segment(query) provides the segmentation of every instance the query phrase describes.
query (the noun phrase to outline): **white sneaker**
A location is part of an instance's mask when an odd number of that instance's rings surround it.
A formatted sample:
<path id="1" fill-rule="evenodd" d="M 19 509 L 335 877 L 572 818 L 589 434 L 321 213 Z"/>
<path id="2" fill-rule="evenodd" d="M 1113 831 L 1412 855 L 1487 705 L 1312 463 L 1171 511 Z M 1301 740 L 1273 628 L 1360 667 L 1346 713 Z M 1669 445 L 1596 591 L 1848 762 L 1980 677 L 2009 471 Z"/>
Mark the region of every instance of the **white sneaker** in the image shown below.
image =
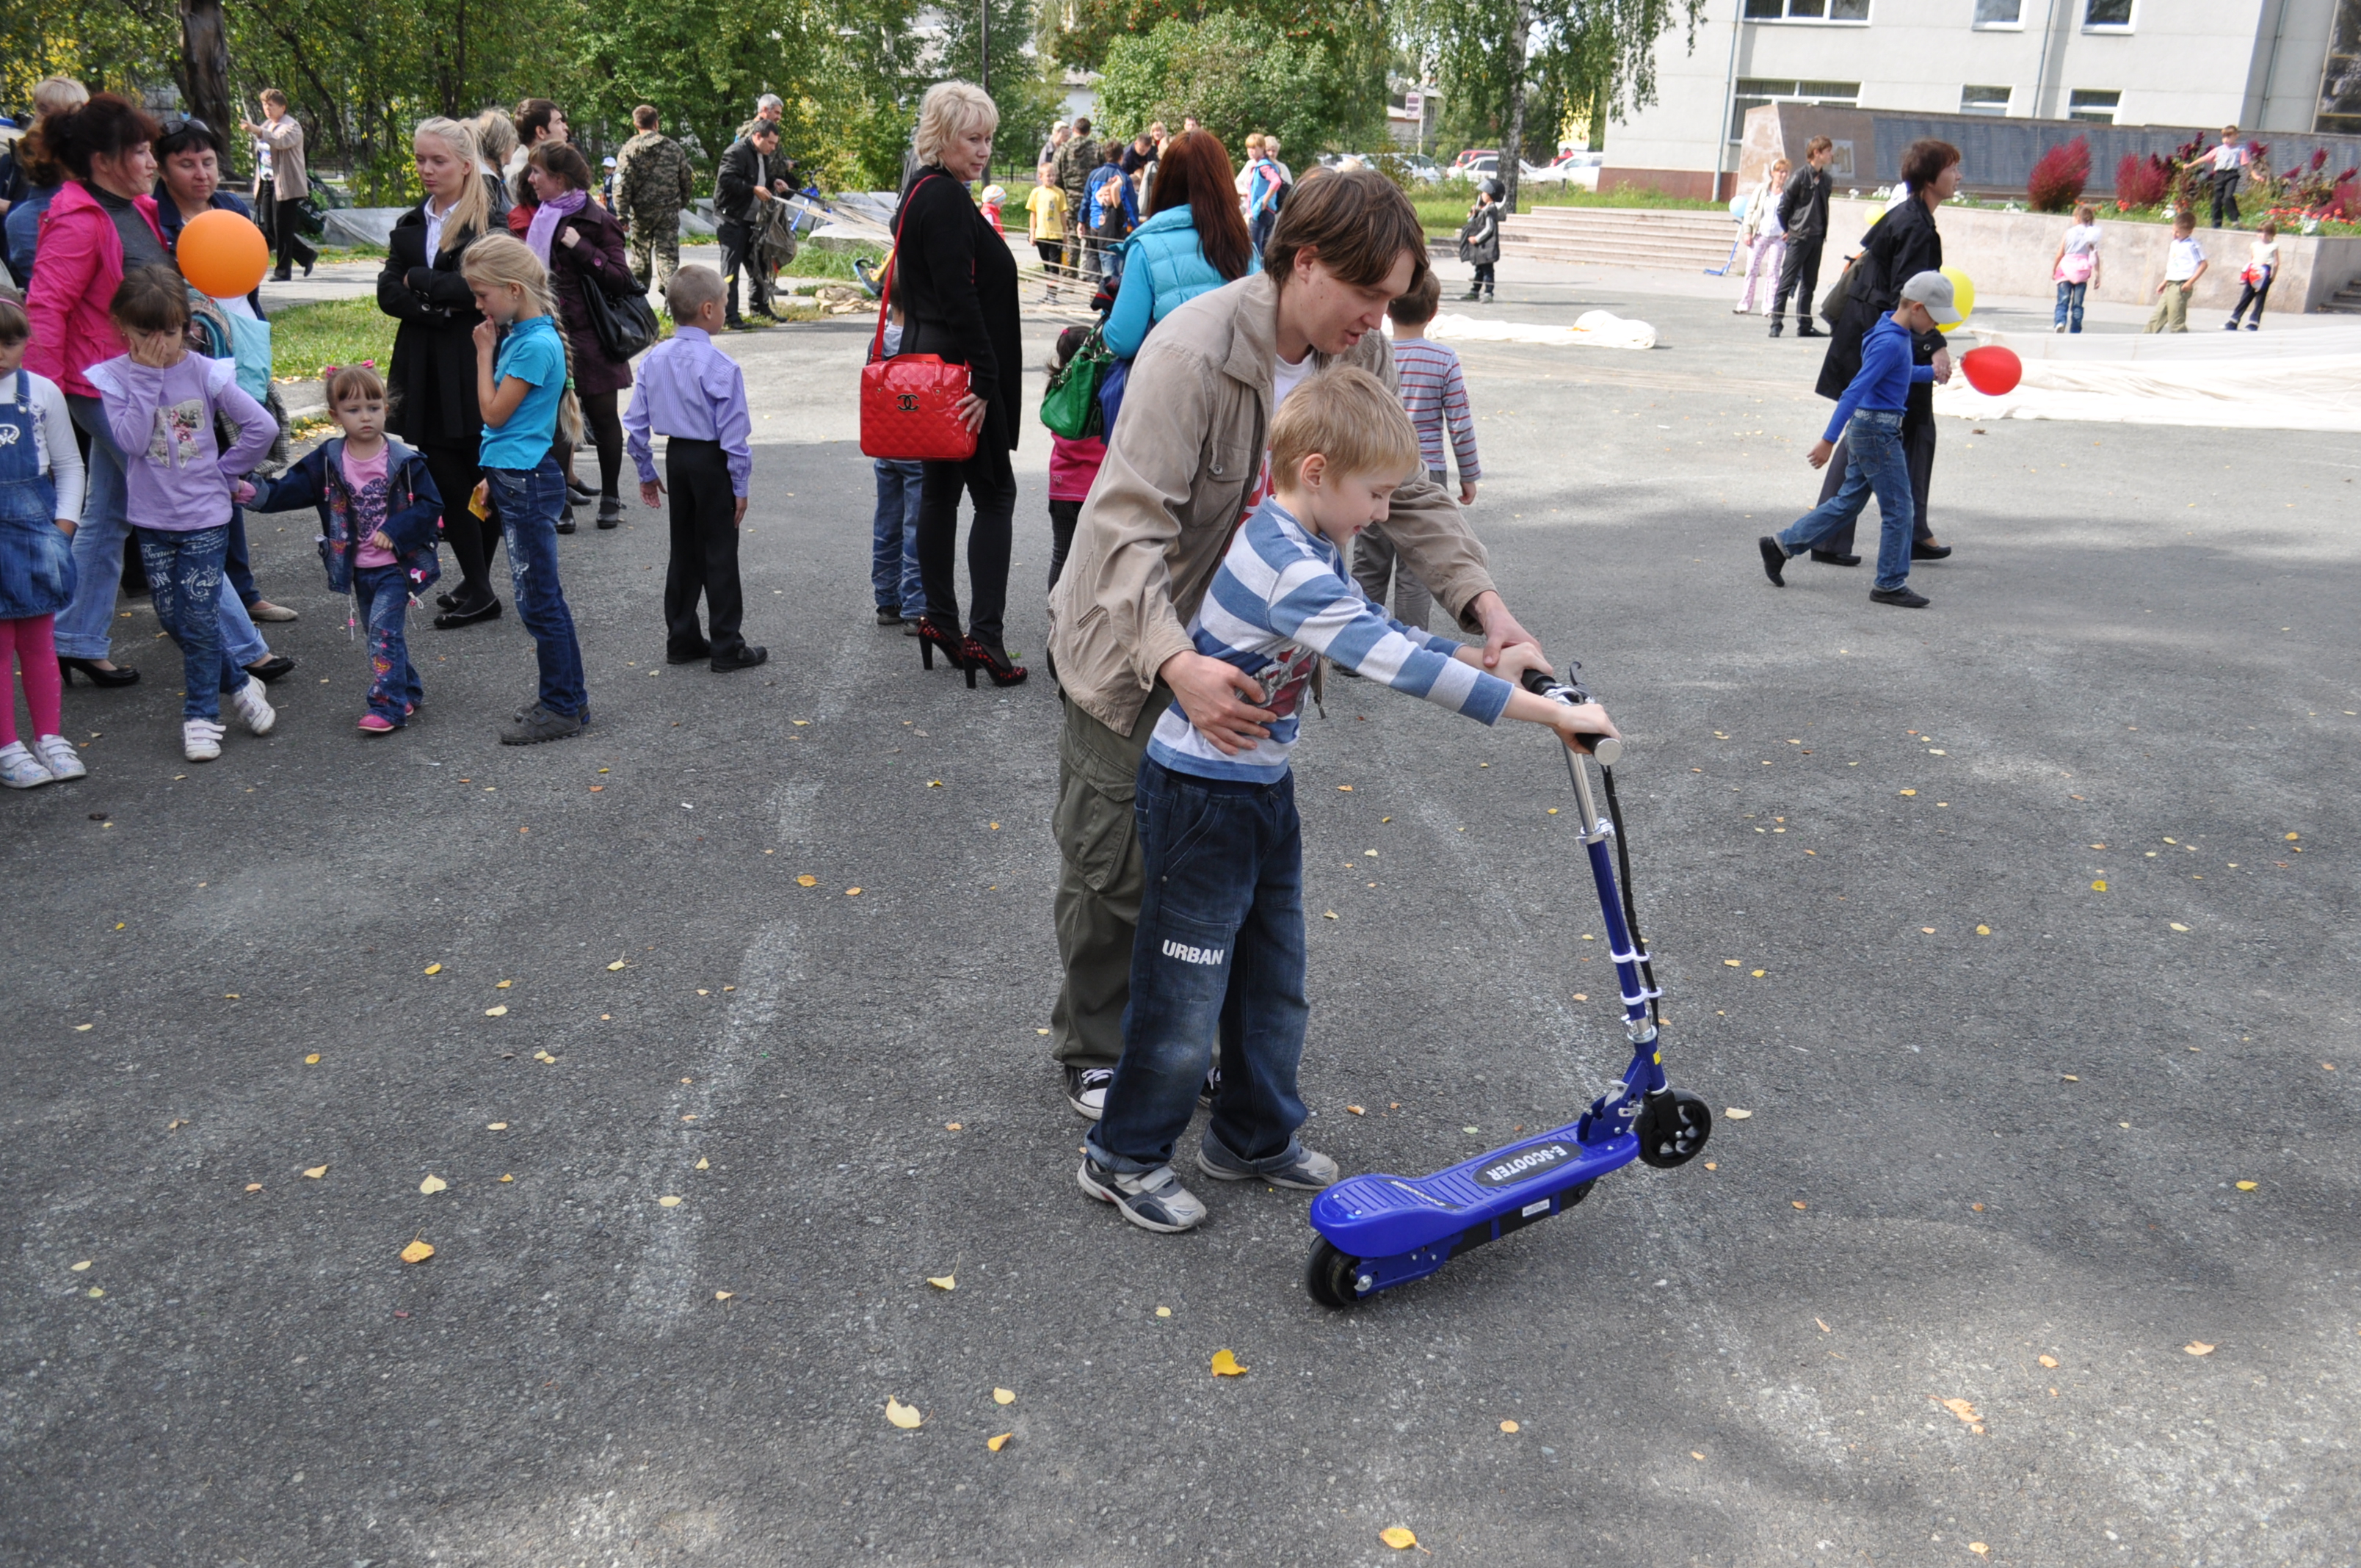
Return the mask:
<path id="1" fill-rule="evenodd" d="M 0 784 L 11 789 L 28 789 L 54 782 L 54 776 L 21 741 L 13 741 L 5 747 L 0 747 Z"/>
<path id="2" fill-rule="evenodd" d="M 183 749 L 186 759 L 191 762 L 207 762 L 218 759 L 221 754 L 221 741 L 225 729 L 220 723 L 192 718 L 183 722 Z"/>
<path id="3" fill-rule="evenodd" d="M 276 724 L 276 711 L 267 700 L 266 688 L 258 678 L 250 677 L 243 688 L 232 695 L 233 704 L 240 719 L 250 733 L 258 737 L 267 735 Z"/>
<path id="4" fill-rule="evenodd" d="M 54 779 L 62 781 L 86 776 L 87 769 L 74 745 L 60 734 L 38 736 L 35 745 L 35 750 L 40 761 Z"/>

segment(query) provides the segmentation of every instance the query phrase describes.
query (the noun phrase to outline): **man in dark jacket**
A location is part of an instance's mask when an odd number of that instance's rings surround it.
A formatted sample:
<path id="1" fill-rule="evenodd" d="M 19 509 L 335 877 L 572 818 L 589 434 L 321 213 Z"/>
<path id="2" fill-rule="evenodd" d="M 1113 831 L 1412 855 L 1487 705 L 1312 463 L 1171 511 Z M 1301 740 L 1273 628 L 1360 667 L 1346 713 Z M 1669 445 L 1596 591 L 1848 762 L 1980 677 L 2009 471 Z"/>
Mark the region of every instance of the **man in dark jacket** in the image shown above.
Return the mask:
<path id="1" fill-rule="evenodd" d="M 1832 180 L 1827 170 L 1832 157 L 1832 142 L 1827 136 L 1815 136 L 1808 143 L 1805 166 L 1793 175 L 1779 202 L 1777 214 L 1786 236 L 1785 258 L 1770 313 L 1770 337 L 1782 336 L 1784 311 L 1791 294 L 1798 294 L 1798 337 L 1809 338 L 1824 336 L 1813 324 L 1812 319 L 1821 253 L 1828 227 Z"/>
<path id="2" fill-rule="evenodd" d="M 769 203 L 788 192 L 788 183 L 779 171 L 779 136 L 774 125 L 757 120 L 747 137 L 732 144 L 723 154 L 717 175 L 715 206 L 721 250 L 726 325 L 741 329 L 745 323 L 739 312 L 738 274 L 746 271 L 749 313 L 766 321 L 775 320 L 762 270 L 752 256 L 754 246 L 767 222 Z"/>

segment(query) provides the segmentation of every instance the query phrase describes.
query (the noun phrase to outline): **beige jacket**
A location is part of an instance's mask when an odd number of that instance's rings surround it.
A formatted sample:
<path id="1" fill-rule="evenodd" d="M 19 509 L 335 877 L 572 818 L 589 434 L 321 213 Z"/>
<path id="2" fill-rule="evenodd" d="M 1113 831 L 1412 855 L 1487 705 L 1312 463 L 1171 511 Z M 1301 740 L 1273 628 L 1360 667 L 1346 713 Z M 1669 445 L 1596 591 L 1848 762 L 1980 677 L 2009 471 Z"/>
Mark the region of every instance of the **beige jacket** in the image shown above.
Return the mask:
<path id="1" fill-rule="evenodd" d="M 1049 649 L 1063 693 L 1099 720 L 1127 737 L 1164 662 L 1193 646 L 1183 624 L 1196 610 L 1222 560 L 1265 461 L 1276 350 L 1277 287 L 1268 274 L 1257 273 L 1189 301 L 1160 322 L 1132 366 L 1119 424 L 1080 519 L 1069 558 L 1049 602 Z M 1454 501 L 1422 472 L 1394 494 L 1385 531 L 1411 568 L 1469 631 L 1480 630 L 1466 607 L 1493 586 L 1484 552 Z M 1399 388 L 1389 339 L 1373 331 L 1342 358 Z"/>
<path id="2" fill-rule="evenodd" d="M 308 194 L 302 127 L 291 112 L 275 122 L 264 120 L 257 136 L 270 147 L 274 199 L 286 202 L 300 201 Z M 258 177 L 256 194 L 259 195 Z"/>

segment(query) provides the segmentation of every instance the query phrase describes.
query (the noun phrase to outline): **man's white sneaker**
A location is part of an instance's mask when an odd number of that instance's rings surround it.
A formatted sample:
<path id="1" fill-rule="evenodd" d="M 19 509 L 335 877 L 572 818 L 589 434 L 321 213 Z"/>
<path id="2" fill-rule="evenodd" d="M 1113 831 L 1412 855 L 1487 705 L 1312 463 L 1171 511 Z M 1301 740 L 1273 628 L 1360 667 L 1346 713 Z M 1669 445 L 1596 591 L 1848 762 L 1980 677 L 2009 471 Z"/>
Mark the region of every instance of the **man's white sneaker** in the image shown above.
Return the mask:
<path id="1" fill-rule="evenodd" d="M 220 723 L 192 718 L 183 722 L 183 749 L 185 758 L 191 762 L 207 762 L 218 759 L 221 754 L 221 740 L 225 730 Z"/>
<path id="2" fill-rule="evenodd" d="M 51 734 L 38 737 L 35 744 L 36 754 L 53 778 L 62 781 L 86 776 L 87 769 L 75 747 L 61 735 Z"/>
<path id="3" fill-rule="evenodd" d="M 266 689 L 260 679 L 250 677 L 245 686 L 233 695 L 233 704 L 241 721 L 251 734 L 258 737 L 268 734 L 275 725 L 277 713 L 267 699 Z"/>
<path id="4" fill-rule="evenodd" d="M 54 782 L 54 776 L 21 741 L 13 741 L 5 747 L 0 747 L 0 784 L 11 789 L 28 789 Z"/>

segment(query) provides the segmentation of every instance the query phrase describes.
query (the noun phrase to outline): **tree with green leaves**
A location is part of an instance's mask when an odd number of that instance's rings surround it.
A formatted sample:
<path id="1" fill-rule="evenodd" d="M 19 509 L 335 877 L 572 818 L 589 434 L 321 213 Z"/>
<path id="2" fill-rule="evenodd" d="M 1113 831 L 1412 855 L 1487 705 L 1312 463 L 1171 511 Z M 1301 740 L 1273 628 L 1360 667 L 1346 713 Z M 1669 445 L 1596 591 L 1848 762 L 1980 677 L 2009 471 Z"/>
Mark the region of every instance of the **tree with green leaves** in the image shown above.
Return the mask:
<path id="1" fill-rule="evenodd" d="M 1036 31 L 1036 0 L 968 0 L 952 5 L 941 13 L 944 30 L 937 67 L 940 77 L 984 84 L 1000 113 L 999 141 L 1005 148 L 1022 148 L 1021 158 L 1029 159 L 1058 115 L 1062 94 L 1053 60 L 1030 48 Z M 989 70 L 983 71 L 979 48 L 988 15 Z"/>
<path id="2" fill-rule="evenodd" d="M 1071 0 L 1060 12 L 1046 12 L 1040 48 L 1070 67 L 1104 72 L 1098 96 L 1109 123 L 1134 129 L 1159 116 L 1177 126 L 1176 112 L 1197 112 L 1236 153 L 1247 130 L 1271 131 L 1298 151 L 1375 143 L 1384 137 L 1386 74 L 1393 28 L 1385 0 Z M 1224 112 L 1212 108 L 1217 102 L 1237 105 Z M 1173 104 L 1198 105 L 1175 112 Z"/>
<path id="3" fill-rule="evenodd" d="M 1659 38 L 1681 26 L 1692 48 L 1704 0 L 1400 0 L 1401 26 L 1412 49 L 1439 64 L 1447 115 L 1461 132 L 1499 140 L 1500 173 L 1510 211 L 1515 209 L 1523 148 L 1538 126 L 1554 146 L 1555 127 L 1580 113 L 1597 124 L 1654 100 L 1654 56 Z"/>

